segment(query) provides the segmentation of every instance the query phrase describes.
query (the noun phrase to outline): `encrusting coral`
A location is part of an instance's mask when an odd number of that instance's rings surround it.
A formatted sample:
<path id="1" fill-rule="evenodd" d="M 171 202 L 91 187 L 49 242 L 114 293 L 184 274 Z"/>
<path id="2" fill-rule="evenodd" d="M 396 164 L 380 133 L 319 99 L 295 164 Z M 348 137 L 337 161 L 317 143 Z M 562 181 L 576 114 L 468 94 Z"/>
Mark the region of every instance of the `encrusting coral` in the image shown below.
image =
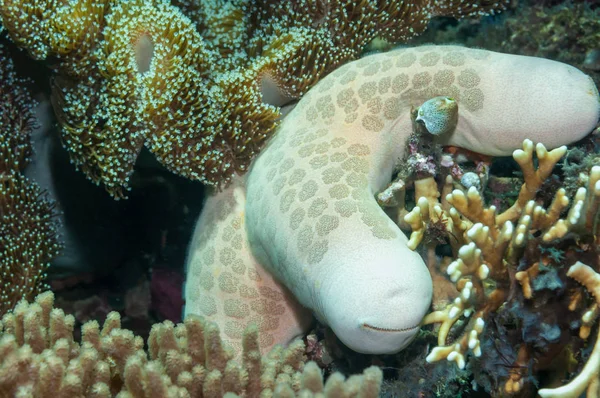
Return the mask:
<path id="1" fill-rule="evenodd" d="M 513 206 L 498 214 L 495 206 L 486 207 L 479 191 L 473 187 L 466 191 L 452 189 L 452 177 L 446 180 L 441 200 L 434 178 L 427 178 L 430 189 L 416 190 L 417 205 L 404 219 L 412 228 L 410 245 L 415 248 L 429 232 L 429 226 L 442 222 L 456 257 L 446 268 L 460 295 L 445 308 L 432 312 L 424 318 L 423 324 L 439 323 L 438 344 L 426 359 L 431 362 L 447 359 L 464 368 L 467 363 L 467 353 L 472 352 L 477 366 L 485 366 L 484 361 L 494 361 L 494 350 L 514 361 L 509 372 L 496 372 L 497 388 L 509 394 L 517 393 L 536 378 L 528 372 L 543 369 L 562 348 L 576 349 L 577 343 L 568 337 L 572 326 L 580 324 L 580 338 L 586 341 L 597 315 L 597 304 L 582 309 L 585 303 L 584 293 L 570 282 L 566 276 L 576 278 L 592 295 L 597 296 L 597 270 L 600 264 L 598 251 L 600 192 L 600 165 L 590 169 L 586 188 L 581 187 L 570 201 L 563 189 L 559 189 L 550 203 L 539 203 L 538 192 L 566 151 L 566 146 L 549 151 L 542 145 L 525 140 L 522 150 L 516 150 L 512 155 L 523 171 L 524 183 Z M 591 354 L 581 376 L 559 390 L 540 390 L 541 396 L 561 396 L 578 397 L 586 386 L 597 394 L 598 372 L 596 354 Z M 518 335 L 504 330 L 502 324 L 512 319 L 519 319 L 523 324 Z M 487 344 L 490 334 L 504 334 L 505 345 Z M 564 265 L 585 258 L 593 268 L 574 265 L 568 268 Z M 534 164 L 534 151 L 537 157 L 537 169 Z"/>
<path id="2" fill-rule="evenodd" d="M 97 321 L 86 322 L 81 329 L 81 343 L 74 340 L 74 318 L 54 307 L 54 294 L 47 292 L 37 296 L 34 303 L 20 302 L 12 313 L 5 315 L 0 323 L 0 397 L 26 396 L 47 397 L 203 397 L 208 398 L 231 397 L 342 397 L 347 396 L 378 397 L 383 372 L 377 366 L 366 369 L 362 375 L 352 376 L 346 380 L 340 373 L 331 375 L 324 384 L 321 371 L 314 362 L 306 362 L 303 343 L 299 339 L 284 350 L 280 345 L 264 357 L 259 353 L 257 328 L 248 328 L 244 334 L 242 362 L 231 361 L 231 351 L 221 343 L 218 326 L 199 317 L 189 316 L 183 324 L 175 325 L 168 321 L 153 326 L 145 353 L 143 339 L 120 327 L 119 313 L 109 313 L 101 329 Z"/>
<path id="3" fill-rule="evenodd" d="M 31 299 L 42 290 L 49 261 L 58 253 L 59 245 L 56 232 L 54 205 L 47 199 L 38 185 L 24 176 L 22 172 L 29 161 L 31 154 L 30 132 L 36 125 L 33 109 L 35 102 L 26 88 L 27 80 L 18 77 L 6 47 L 0 42 L 0 129 L 0 316 L 10 310 L 22 298 Z"/>
<path id="4" fill-rule="evenodd" d="M 329 4 L 313 1 L 259 2 L 247 0 L 202 2 L 200 6 L 182 2 L 181 6 L 194 18 L 193 22 L 167 0 L 141 1 L 105 0 L 101 2 L 22 1 L 4 0 L 0 2 L 1 21 L 15 43 L 26 49 L 33 58 L 48 61 L 55 72 L 53 90 L 55 111 L 61 123 L 63 142 L 75 164 L 94 182 L 103 185 L 114 197 L 122 197 L 143 144 L 154 153 L 159 161 L 174 173 L 215 186 L 225 185 L 235 173 L 244 173 L 261 146 L 274 129 L 280 113 L 278 106 L 302 95 L 324 76 L 347 61 L 357 58 L 366 44 L 378 35 L 392 41 L 405 40 L 422 32 L 433 15 L 478 16 L 504 8 L 504 2 L 423 0 L 410 2 L 391 1 L 384 4 L 347 1 Z"/>

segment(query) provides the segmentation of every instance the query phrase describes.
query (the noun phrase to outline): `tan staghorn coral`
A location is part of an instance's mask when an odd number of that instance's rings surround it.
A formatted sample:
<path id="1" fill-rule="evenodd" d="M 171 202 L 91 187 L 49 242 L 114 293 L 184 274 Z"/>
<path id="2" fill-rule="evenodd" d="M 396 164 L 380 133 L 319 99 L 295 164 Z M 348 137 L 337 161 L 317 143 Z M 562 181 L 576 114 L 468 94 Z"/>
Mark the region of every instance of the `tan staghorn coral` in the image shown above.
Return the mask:
<path id="1" fill-rule="evenodd" d="M 476 16 L 503 9 L 505 2 L 469 1 L 448 2 L 428 0 L 413 2 L 393 1 L 382 3 L 345 1 L 332 3 L 310 0 L 297 2 L 213 1 L 194 4 L 185 1 L 176 2 L 192 20 L 165 0 L 137 1 L 108 0 L 101 2 L 78 1 L 73 4 L 62 1 L 1 0 L 0 16 L 12 39 L 37 59 L 51 60 L 56 73 L 53 90 L 55 110 L 62 126 L 63 142 L 75 164 L 95 183 L 104 185 L 114 197 L 123 197 L 137 157 L 143 145 L 149 148 L 161 163 L 174 173 L 215 186 L 225 185 L 235 173 L 244 173 L 266 139 L 276 127 L 280 106 L 301 96 L 324 76 L 347 61 L 358 58 L 364 47 L 377 36 L 392 41 L 405 40 L 421 33 L 433 15 Z"/>
<path id="2" fill-rule="evenodd" d="M 455 259 L 447 267 L 447 273 L 456 286 L 459 295 L 446 308 L 435 311 L 425 317 L 423 324 L 439 323 L 438 346 L 433 349 L 426 360 L 431 362 L 447 359 L 464 368 L 467 362 L 467 353 L 471 352 L 475 358 L 490 355 L 484 350 L 503 349 L 486 343 L 490 334 L 504 334 L 497 324 L 506 321 L 506 317 L 515 317 L 523 322 L 521 336 L 508 336 L 520 340 L 514 343 L 513 365 L 503 381 L 504 393 L 513 394 L 519 392 L 530 379 L 527 369 L 539 369 L 566 346 L 575 349 L 579 343 L 568 338 L 570 322 L 581 323 L 580 338 L 586 340 L 597 314 L 597 303 L 584 311 L 584 316 L 577 321 L 577 314 L 581 313 L 584 301 L 581 289 L 566 281 L 571 274 L 563 264 L 585 257 L 598 266 L 597 240 L 600 197 L 600 166 L 595 166 L 590 170 L 586 188 L 580 188 L 574 196 L 571 206 L 564 189 L 558 189 L 551 203 L 539 203 L 538 192 L 567 149 L 562 147 L 548 152 L 542 144 L 535 147 L 538 166 L 534 166 L 534 147 L 531 141 L 525 140 L 522 150 L 516 150 L 513 156 L 523 171 L 524 183 L 513 206 L 499 214 L 494 206 L 486 207 L 478 190 L 472 186 L 467 192 L 456 190 L 445 196 L 445 202 L 439 203 L 436 183 L 431 178 L 432 189 L 419 191 L 415 182 L 417 205 L 404 219 L 413 229 L 411 243 L 414 248 L 428 235 L 433 224 L 442 222 L 452 243 Z M 448 191 L 453 179 L 447 178 L 444 190 Z M 490 322 L 493 331 L 487 332 Z M 557 314 L 565 312 L 564 318 Z"/>
<path id="3" fill-rule="evenodd" d="M 258 332 L 256 328 L 246 329 L 243 344 L 243 360 L 239 363 L 231 360 L 231 351 L 221 343 L 218 326 L 199 317 L 188 317 L 184 323 L 176 325 L 168 321 L 153 326 L 148 341 L 148 353 L 144 351 L 144 339 L 120 327 L 120 316 L 114 312 L 108 315 L 101 329 L 97 321 L 89 321 L 83 325 L 81 343 L 73 339 L 74 318 L 54 306 L 54 295 L 49 292 L 38 296 L 32 305 L 22 300 L 12 313 L 4 316 L 0 325 L 0 396 L 70 397 L 75 396 L 98 397 L 207 397 L 308 397 L 317 396 L 334 397 L 349 396 L 378 397 L 382 376 L 381 370 L 374 367 L 365 370 L 363 374 L 345 379 L 340 373 L 334 374 L 324 383 L 321 371 L 314 362 L 305 363 L 304 344 L 298 340 L 285 349 L 279 346 L 262 358 L 258 346 Z"/>
<path id="4" fill-rule="evenodd" d="M 4 45 L 0 43 L 0 96 L 3 100 L 0 104 L 0 316 L 10 310 L 22 298 L 33 299 L 44 287 L 45 272 L 51 259 L 57 255 L 59 248 L 54 217 L 55 213 L 54 205 L 49 202 L 39 186 L 21 173 L 29 161 L 32 150 L 30 140 L 30 134 L 35 125 L 33 110 L 35 103 L 24 86 L 27 82 L 16 74 L 15 68 Z"/>

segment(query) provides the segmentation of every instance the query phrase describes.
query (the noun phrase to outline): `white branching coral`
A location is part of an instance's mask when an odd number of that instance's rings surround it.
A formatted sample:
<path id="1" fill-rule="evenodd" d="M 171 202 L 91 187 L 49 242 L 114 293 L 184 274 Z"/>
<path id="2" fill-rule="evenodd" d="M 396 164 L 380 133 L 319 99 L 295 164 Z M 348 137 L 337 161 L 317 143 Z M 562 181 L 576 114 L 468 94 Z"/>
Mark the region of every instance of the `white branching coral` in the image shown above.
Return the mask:
<path id="1" fill-rule="evenodd" d="M 415 247 L 423 241 L 431 225 L 436 223 L 443 226 L 450 238 L 455 258 L 447 267 L 447 273 L 459 292 L 458 296 L 445 308 L 431 313 L 424 318 L 423 325 L 438 323 L 438 344 L 427 357 L 428 362 L 446 360 L 454 362 L 461 368 L 465 368 L 468 352 L 479 358 L 482 354 L 482 337 L 489 317 L 508 301 L 510 292 L 515 280 L 521 285 L 523 299 L 528 300 L 534 296 L 534 283 L 541 269 L 546 266 L 542 260 L 529 264 L 523 263 L 527 250 L 531 251 L 533 246 L 550 245 L 570 235 L 591 235 L 593 240 L 598 234 L 598 210 L 600 202 L 600 166 L 594 166 L 590 171 L 586 189 L 581 186 L 570 202 L 564 189 L 557 190 L 551 203 L 546 207 L 537 200 L 537 194 L 557 163 L 566 152 L 566 146 L 549 151 L 541 144 L 534 145 L 530 140 L 524 140 L 523 149 L 514 152 L 513 156 L 523 171 L 524 183 L 513 206 L 499 214 L 494 206 L 485 207 L 482 195 L 474 186 L 465 192 L 457 189 L 446 195 L 443 202 L 438 201 L 435 193 L 421 196 L 416 191 L 417 206 L 403 218 L 413 229 L 410 241 L 411 247 Z M 581 322 L 581 338 L 586 339 L 598 312 L 598 304 L 594 304 L 583 314 Z M 505 382 L 504 389 L 508 394 L 521 391 L 526 379 L 519 374 L 513 374 Z M 519 349 L 518 360 L 525 363 L 529 360 L 528 351 L 524 345 Z M 582 267 L 573 266 L 568 274 L 581 282 L 583 271 L 574 272 Z M 457 324 L 462 328 L 457 338 L 451 337 Z M 450 177 L 446 182 L 444 191 L 453 183 Z M 573 311 L 578 307 L 574 305 L 569 309 Z M 589 284 L 582 283 L 591 291 Z M 537 158 L 537 168 L 534 156 L 534 152 Z"/>

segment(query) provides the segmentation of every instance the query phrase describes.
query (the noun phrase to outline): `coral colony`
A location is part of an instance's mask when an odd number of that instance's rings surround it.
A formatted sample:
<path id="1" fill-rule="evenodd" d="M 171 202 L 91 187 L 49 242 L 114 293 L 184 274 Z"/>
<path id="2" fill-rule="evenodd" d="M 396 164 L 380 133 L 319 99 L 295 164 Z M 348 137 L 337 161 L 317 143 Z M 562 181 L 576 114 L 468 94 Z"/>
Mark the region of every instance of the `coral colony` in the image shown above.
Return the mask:
<path id="1" fill-rule="evenodd" d="M 363 50 L 379 41 L 400 44 L 424 32 L 432 16 L 475 18 L 505 10 L 505 2 L 456 0 L 376 1 L 157 1 L 0 1 L 0 95 L 0 389 L 0 396 L 39 397 L 377 397 L 392 380 L 375 364 L 351 375 L 321 369 L 326 344 L 308 336 L 315 318 L 354 353 L 407 355 L 411 347 L 424 347 L 414 359 L 427 376 L 401 381 L 421 396 L 434 396 L 433 385 L 458 379 L 451 369 L 458 368 L 469 382 L 492 396 L 600 397 L 600 336 L 597 323 L 600 305 L 600 100 L 595 82 L 579 69 L 562 62 L 454 45 L 420 45 L 367 54 Z M 40 154 L 33 151 L 31 133 L 37 126 L 31 82 L 17 71 L 12 59 L 16 47 L 47 67 L 58 133 L 74 167 L 116 199 L 126 198 L 139 154 L 144 146 L 169 172 L 210 186 L 187 250 L 184 321 L 155 323 L 146 339 L 125 328 L 118 312 L 110 312 L 103 323 L 91 319 L 76 329 L 76 319 L 59 308 L 45 280 L 49 263 L 62 250 L 57 205 L 24 170 Z M 520 170 L 518 178 L 495 175 L 495 159 L 511 157 Z M 438 342 L 428 347 L 431 333 Z"/>

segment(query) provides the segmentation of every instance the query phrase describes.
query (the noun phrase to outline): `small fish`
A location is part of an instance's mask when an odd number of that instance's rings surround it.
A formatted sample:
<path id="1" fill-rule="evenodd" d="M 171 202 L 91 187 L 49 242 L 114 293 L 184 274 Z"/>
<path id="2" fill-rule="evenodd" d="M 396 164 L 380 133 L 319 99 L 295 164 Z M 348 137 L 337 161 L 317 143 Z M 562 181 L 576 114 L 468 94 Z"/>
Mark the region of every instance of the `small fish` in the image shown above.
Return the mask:
<path id="1" fill-rule="evenodd" d="M 458 120 L 458 103 L 452 98 L 443 96 L 439 96 L 430 99 L 422 104 L 418 109 L 416 121 L 422 121 L 429 132 L 434 135 L 440 135 L 452 131 L 456 127 Z"/>

